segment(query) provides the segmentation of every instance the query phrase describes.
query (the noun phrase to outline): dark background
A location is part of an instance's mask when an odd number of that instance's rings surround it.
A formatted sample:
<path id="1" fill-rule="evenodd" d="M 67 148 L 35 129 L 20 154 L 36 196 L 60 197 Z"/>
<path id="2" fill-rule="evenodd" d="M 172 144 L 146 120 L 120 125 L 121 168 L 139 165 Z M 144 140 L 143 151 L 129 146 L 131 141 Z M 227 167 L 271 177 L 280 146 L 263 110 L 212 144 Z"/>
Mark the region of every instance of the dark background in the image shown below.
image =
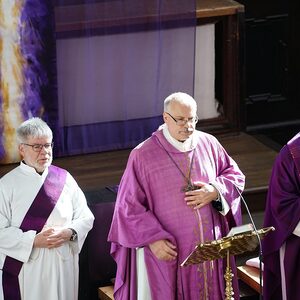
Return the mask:
<path id="1" fill-rule="evenodd" d="M 262 0 L 258 1 L 248 0 L 240 0 L 239 2 L 245 6 L 245 78 L 246 130 L 248 133 L 261 134 L 265 134 L 279 143 L 284 144 L 296 133 L 300 130 L 300 62 L 299 58 L 300 48 L 300 41 L 299 37 L 300 21 L 299 15 L 300 7 L 300 1 L 296 0 Z"/>

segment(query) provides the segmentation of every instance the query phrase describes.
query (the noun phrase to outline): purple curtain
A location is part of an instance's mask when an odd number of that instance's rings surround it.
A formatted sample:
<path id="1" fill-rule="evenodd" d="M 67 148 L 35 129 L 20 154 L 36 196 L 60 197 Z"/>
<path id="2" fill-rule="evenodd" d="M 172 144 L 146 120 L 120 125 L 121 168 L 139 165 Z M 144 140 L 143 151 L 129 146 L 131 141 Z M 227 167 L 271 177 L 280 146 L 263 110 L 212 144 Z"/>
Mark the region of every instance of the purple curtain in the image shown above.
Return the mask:
<path id="1" fill-rule="evenodd" d="M 56 84 L 56 54 L 54 16 L 54 7 L 52 1 L 40 0 L 27 0 L 23 1 L 11 0 L 11 1 L 1 1 L 0 18 L 0 41 L 1 45 L 0 50 L 0 158 L 0 163 L 11 163 L 19 160 L 19 156 L 17 148 L 15 128 L 22 122 L 32 116 L 38 116 L 46 120 L 55 132 L 58 131 L 58 106 Z"/>
<path id="2" fill-rule="evenodd" d="M 146 138 L 162 124 L 163 99 L 174 91 L 183 91 L 193 94 L 194 72 L 195 18 L 195 0 L 180 1 L 176 0 L 126 0 L 86 1 L 80 0 L 57 0 L 55 9 L 56 25 L 57 63 L 60 139 L 57 155 L 70 155 L 133 147 Z"/>
<path id="3" fill-rule="evenodd" d="M 64 156 L 133 147 L 151 135 L 162 122 L 163 99 L 174 91 L 182 91 L 193 94 L 194 88 L 195 31 L 196 19 L 195 0 L 55 0 L 6 1 L 0 12 L 0 39 L 3 46 L 0 50 L 0 163 L 11 163 L 19 160 L 15 131 L 21 122 L 32 116 L 38 116 L 46 120 L 54 132 L 55 156 Z M 6 55 L 8 48 L 12 55 Z"/>

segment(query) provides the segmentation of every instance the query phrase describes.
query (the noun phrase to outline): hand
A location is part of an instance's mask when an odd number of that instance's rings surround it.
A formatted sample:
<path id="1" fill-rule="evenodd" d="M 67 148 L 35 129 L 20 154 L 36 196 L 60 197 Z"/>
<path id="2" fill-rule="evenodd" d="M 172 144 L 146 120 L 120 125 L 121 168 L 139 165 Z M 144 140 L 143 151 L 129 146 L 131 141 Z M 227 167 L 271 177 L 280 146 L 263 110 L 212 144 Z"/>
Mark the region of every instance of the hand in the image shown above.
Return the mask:
<path id="1" fill-rule="evenodd" d="M 176 259 L 177 255 L 177 253 L 174 249 L 177 247 L 167 240 L 159 240 L 149 244 L 149 247 L 152 252 L 158 259 L 166 261 L 170 261 Z"/>
<path id="2" fill-rule="evenodd" d="M 212 201 L 217 199 L 218 197 L 218 192 L 214 186 L 203 182 L 198 181 L 200 182 L 194 182 L 193 185 L 198 187 L 200 188 L 192 191 L 190 191 L 186 192 L 184 200 L 186 201 L 187 205 L 194 208 L 194 209 L 198 209 L 208 204 Z"/>
<path id="3" fill-rule="evenodd" d="M 60 247 L 62 244 L 70 240 L 71 234 L 72 236 L 72 231 L 69 229 L 59 229 L 49 228 L 37 234 L 34 240 L 34 242 L 33 246 L 36 248 L 48 248 L 48 249 Z"/>

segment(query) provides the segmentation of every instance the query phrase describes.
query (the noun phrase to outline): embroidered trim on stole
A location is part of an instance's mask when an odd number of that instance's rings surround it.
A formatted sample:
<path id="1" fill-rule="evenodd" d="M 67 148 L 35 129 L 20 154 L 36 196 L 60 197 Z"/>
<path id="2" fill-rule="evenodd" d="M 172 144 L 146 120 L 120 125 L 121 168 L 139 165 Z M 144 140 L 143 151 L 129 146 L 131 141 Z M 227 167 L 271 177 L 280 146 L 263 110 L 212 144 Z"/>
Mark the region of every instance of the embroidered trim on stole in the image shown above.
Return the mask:
<path id="1" fill-rule="evenodd" d="M 29 230 L 33 230 L 40 232 L 44 226 L 49 216 L 53 210 L 61 194 L 66 181 L 67 172 L 64 170 L 55 166 L 50 166 L 48 174 L 43 184 L 32 203 L 23 220 L 20 226 L 20 229 L 25 232 Z M 11 257 L 7 256 L 4 263 L 2 280 L 4 299 L 7 300 L 21 300 L 20 290 L 18 276 L 24 263 Z"/>

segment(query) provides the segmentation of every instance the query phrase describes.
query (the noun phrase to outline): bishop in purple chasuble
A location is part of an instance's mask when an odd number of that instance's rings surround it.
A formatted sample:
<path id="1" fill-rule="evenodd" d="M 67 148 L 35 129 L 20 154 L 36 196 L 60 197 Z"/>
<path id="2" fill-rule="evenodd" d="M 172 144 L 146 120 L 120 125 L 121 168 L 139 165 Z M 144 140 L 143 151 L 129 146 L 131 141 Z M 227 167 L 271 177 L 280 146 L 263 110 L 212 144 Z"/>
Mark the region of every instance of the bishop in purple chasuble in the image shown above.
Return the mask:
<path id="1" fill-rule="evenodd" d="M 231 226 L 241 225 L 240 199 L 237 190 L 242 191 L 244 186 L 244 176 L 235 163 L 214 136 L 196 130 L 193 134 L 194 145 L 190 151 L 184 152 L 179 151 L 167 141 L 160 128 L 148 139 L 135 148 L 130 155 L 127 166 L 120 184 L 115 210 L 108 239 L 112 242 L 111 252 L 117 263 L 117 273 L 115 285 L 115 299 L 136 299 L 136 248 L 143 247 L 152 300 L 163 299 L 173 300 L 178 299 L 224 299 L 225 288 L 224 273 L 226 265 L 225 260 L 220 259 L 186 267 L 179 266 L 187 256 L 199 243 L 224 237 Z M 185 194 L 181 189 L 186 186 L 186 181 L 178 169 L 178 167 L 187 175 L 191 169 L 190 176 L 192 182 L 199 181 L 213 184 L 229 204 L 230 210 L 225 217 L 210 204 L 196 210 L 188 206 L 184 200 Z M 177 259 L 170 261 L 165 261 L 157 259 L 148 246 L 152 242 L 162 239 L 166 239 L 176 245 Z M 233 281 L 235 299 L 239 298 L 236 274 Z M 231 267 L 235 273 L 234 257 L 231 259 Z M 193 165 L 189 167 L 194 152 Z"/>
<path id="2" fill-rule="evenodd" d="M 263 286 L 264 300 L 272 299 L 273 300 L 286 299 L 291 300 L 296 299 L 300 299 L 300 291 L 298 287 L 300 280 L 300 230 L 299 226 L 300 218 L 300 134 L 298 134 L 283 147 L 278 155 L 274 164 L 270 180 L 265 212 L 264 222 L 264 226 L 274 226 L 275 231 L 268 234 L 262 241 L 263 249 L 264 275 Z M 280 252 L 284 246 L 285 252 L 282 263 L 282 269 L 280 266 Z M 294 231 L 298 227 L 298 233 Z"/>

